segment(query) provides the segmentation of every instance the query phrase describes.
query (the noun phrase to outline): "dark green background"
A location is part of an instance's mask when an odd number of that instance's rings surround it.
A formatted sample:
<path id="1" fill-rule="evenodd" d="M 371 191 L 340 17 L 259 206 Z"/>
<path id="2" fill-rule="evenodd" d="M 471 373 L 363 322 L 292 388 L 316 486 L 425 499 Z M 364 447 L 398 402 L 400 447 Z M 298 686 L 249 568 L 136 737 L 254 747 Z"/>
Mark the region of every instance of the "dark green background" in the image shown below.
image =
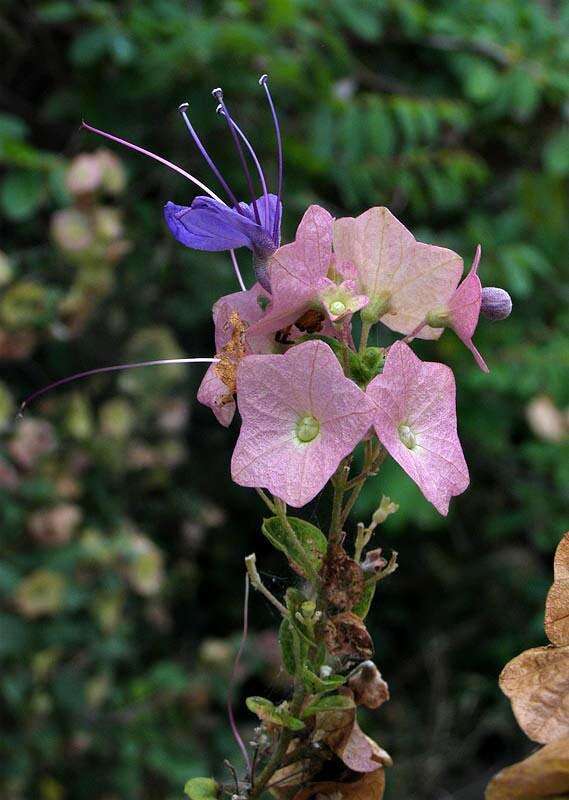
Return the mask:
<path id="1" fill-rule="evenodd" d="M 69 160 L 102 144 L 78 128 L 82 118 L 152 148 L 211 182 L 175 110 L 182 100 L 191 102 L 192 119 L 240 193 L 244 182 L 209 90 L 220 85 L 272 174 L 274 155 L 273 130 L 257 77 L 269 71 L 284 133 L 286 164 L 284 234 L 289 239 L 307 203 L 320 202 L 336 215 L 356 214 L 375 204 L 386 205 L 421 239 L 456 248 L 468 263 L 478 242 L 483 244 L 482 281 L 507 288 L 515 301 L 512 319 L 496 325 L 482 322 L 475 338 L 492 371 L 484 376 L 452 333 L 419 351 L 450 364 L 457 376 L 460 431 L 473 482 L 468 493 L 453 502 L 449 518 L 440 518 L 399 470 L 389 466 L 366 488 L 354 519 L 368 516 L 385 491 L 402 505 L 377 536 L 377 544 L 400 551 L 401 570 L 381 587 L 371 619 L 380 669 L 390 684 L 393 699 L 364 722 L 395 759 L 388 778 L 390 800 L 479 799 L 491 773 L 530 750 L 497 688 L 498 671 L 520 649 L 543 642 L 542 617 L 554 546 L 568 526 L 569 422 L 560 415 L 569 405 L 568 282 L 569 222 L 569 3 L 564 0 L 289 0 L 193 2 L 179 0 L 0 2 L 2 67 L 0 130 L 0 246 L 13 266 L 12 280 L 0 288 L 0 332 L 16 342 L 34 330 L 36 342 L 27 358 L 3 359 L 0 422 L 8 461 L 15 436 L 10 405 L 48 381 L 82 369 L 148 356 L 212 353 L 211 304 L 236 287 L 227 257 L 187 251 L 169 237 L 160 212 L 166 199 L 188 204 L 195 193 L 181 178 L 138 156 L 120 151 L 129 179 L 125 194 L 103 201 L 120 209 L 132 251 L 114 267 L 100 270 L 71 262 L 49 240 L 52 214 L 71 203 L 62 180 Z M 268 550 L 258 531 L 262 508 L 254 493 L 231 485 L 228 466 L 236 429 L 224 430 L 194 398 L 202 368 L 163 369 L 90 381 L 35 405 L 28 417 L 52 424 L 57 448 L 19 476 L 19 487 L 0 490 L 0 720 L 0 795 L 7 800 L 154 800 L 179 797 L 186 777 L 223 772 L 222 754 L 235 755 L 224 710 L 224 695 L 241 617 L 244 555 L 254 549 L 274 591 L 280 592 L 287 565 Z M 271 634 L 277 621 L 259 597 L 251 598 L 252 636 L 241 677 L 243 692 L 278 697 L 283 688 Z M 81 506 L 83 518 L 67 544 L 41 543 L 30 534 L 29 517 L 62 503 L 61 478 L 75 478 L 73 504 Z M 21 611 L 21 581 L 39 567 L 61 575 L 66 585 L 55 610 L 32 618 Z M 62 305 L 77 277 L 90 276 L 99 295 L 87 322 L 73 335 L 61 337 Z M 133 528 L 161 549 L 165 574 L 146 595 L 127 570 L 133 563 Z M 534 432 L 525 418 L 528 404 L 544 393 L 551 397 L 566 430 L 547 438 Z M 172 434 L 160 421 L 171 397 L 188 400 L 189 422 Z M 118 435 L 100 421 L 118 398 L 129 417 L 129 430 Z M 14 312 L 14 287 L 31 279 L 40 295 Z M 306 510 L 311 520 L 326 520 L 325 497 Z M 126 457 L 134 446 L 152 453 L 147 466 Z M 241 709 L 243 726 L 254 721 Z M 251 281 L 246 254 L 240 258 Z"/>

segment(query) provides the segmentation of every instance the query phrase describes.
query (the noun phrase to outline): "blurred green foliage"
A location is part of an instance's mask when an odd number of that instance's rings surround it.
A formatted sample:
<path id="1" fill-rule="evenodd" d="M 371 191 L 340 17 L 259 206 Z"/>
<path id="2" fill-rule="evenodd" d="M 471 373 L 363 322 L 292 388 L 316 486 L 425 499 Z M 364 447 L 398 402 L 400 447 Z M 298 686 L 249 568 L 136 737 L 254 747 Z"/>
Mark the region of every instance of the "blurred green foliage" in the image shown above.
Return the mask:
<path id="1" fill-rule="evenodd" d="M 286 149 L 285 235 L 290 237 L 306 204 L 319 201 L 337 215 L 358 213 L 374 204 L 388 205 L 420 238 L 453 247 L 469 260 L 478 241 L 483 245 L 482 281 L 511 291 L 516 309 L 506 324 L 481 323 L 476 340 L 492 371 L 483 376 L 451 332 L 421 353 L 450 363 L 457 373 L 461 434 L 473 478 L 471 491 L 455 501 L 448 521 L 439 518 L 400 471 L 388 465 L 362 497 L 357 513 L 365 518 L 386 492 L 402 506 L 377 535 L 377 544 L 400 552 L 401 570 L 381 588 L 375 613 L 377 660 L 392 689 L 392 700 L 366 722 L 397 762 L 389 777 L 389 798 L 479 798 L 488 775 L 527 748 L 495 686 L 498 672 L 509 657 L 542 638 L 541 619 L 554 546 L 566 528 L 569 493 L 569 192 L 569 1 L 558 0 L 290 0 L 195 2 L 180 0 L 58 0 L 14 3 L 0 0 L 1 99 L 0 414 L 4 451 L 0 461 L 0 720 L 0 795 L 8 800 L 161 800 L 180 797 L 185 779 L 222 770 L 222 755 L 235 755 L 224 710 L 226 686 L 241 616 L 242 556 L 256 548 L 262 568 L 283 576 L 287 565 L 269 552 L 259 533 L 260 504 L 252 494 L 230 485 L 228 466 L 235 430 L 225 431 L 194 400 L 199 368 L 164 368 L 100 377 L 40 400 L 16 427 L 12 413 L 26 393 L 75 371 L 129 360 L 212 353 L 211 304 L 236 287 L 228 259 L 187 251 L 170 239 L 161 218 L 164 201 L 190 202 L 193 187 L 148 160 L 110 148 L 78 128 L 82 117 L 206 175 L 175 109 L 187 98 L 195 124 L 234 186 L 245 188 L 209 91 L 219 84 L 267 164 L 274 158 L 273 131 L 256 77 L 267 70 L 280 110 Z M 247 693 L 279 694 L 274 618 L 257 596 L 251 600 L 254 633 L 240 680 Z M 253 726 L 252 716 L 240 709 L 241 724 Z M 319 503 L 308 514 L 319 521 Z"/>

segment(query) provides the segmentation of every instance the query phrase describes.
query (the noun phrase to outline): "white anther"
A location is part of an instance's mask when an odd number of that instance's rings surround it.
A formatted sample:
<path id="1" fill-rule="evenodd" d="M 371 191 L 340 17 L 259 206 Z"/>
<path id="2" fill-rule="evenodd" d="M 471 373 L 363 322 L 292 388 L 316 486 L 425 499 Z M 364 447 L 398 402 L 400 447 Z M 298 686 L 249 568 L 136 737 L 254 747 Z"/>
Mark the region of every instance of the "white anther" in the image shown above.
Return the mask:
<path id="1" fill-rule="evenodd" d="M 182 102 L 178 107 L 178 112 L 182 112 L 186 111 L 189 107 L 189 103 L 187 102 Z"/>
<path id="2" fill-rule="evenodd" d="M 259 79 L 259 85 L 264 85 L 268 80 L 268 74 L 263 74 Z"/>

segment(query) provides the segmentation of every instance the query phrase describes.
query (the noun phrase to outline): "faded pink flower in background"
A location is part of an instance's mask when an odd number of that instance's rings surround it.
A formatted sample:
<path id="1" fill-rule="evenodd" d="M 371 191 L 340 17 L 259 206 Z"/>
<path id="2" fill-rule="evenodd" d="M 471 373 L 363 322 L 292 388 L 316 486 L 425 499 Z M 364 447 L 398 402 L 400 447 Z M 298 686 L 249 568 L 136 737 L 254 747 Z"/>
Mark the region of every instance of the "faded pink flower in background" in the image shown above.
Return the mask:
<path id="1" fill-rule="evenodd" d="M 295 322 L 312 305 L 319 305 L 318 297 L 321 279 L 326 277 L 332 260 L 332 233 L 333 217 L 325 209 L 313 204 L 306 211 L 298 227 L 295 241 L 280 248 L 274 253 L 269 262 L 272 302 L 262 320 L 253 327 L 252 333 L 274 332 Z"/>
<path id="2" fill-rule="evenodd" d="M 233 480 L 239 485 L 265 488 L 292 506 L 300 507 L 314 498 L 333 474 L 342 459 L 351 452 L 371 426 L 376 406 L 344 373 L 336 357 L 328 345 L 321 341 L 310 341 L 293 347 L 283 355 L 250 356 L 241 362 L 237 375 L 238 405 L 242 420 L 241 430 L 233 455 L 231 468 Z"/>
<path id="3" fill-rule="evenodd" d="M 447 366 L 438 363 L 421 361 L 404 342 L 398 341 L 391 346 L 382 373 L 371 381 L 365 393 L 376 402 L 374 425 L 378 437 L 390 454 L 417 484 L 426 498 L 445 516 L 448 512 L 450 498 L 463 492 L 469 484 L 469 474 L 457 432 L 455 396 L 456 391 L 453 373 Z"/>
<path id="4" fill-rule="evenodd" d="M 243 323 L 248 326 L 258 321 L 263 314 L 261 298 L 268 299 L 267 293 L 259 284 L 255 284 L 251 289 L 234 293 L 220 298 L 213 306 L 213 318 L 215 329 L 215 345 L 217 354 L 229 341 L 232 334 L 231 316 L 235 311 Z M 211 408 L 219 422 L 226 427 L 232 422 L 236 407 L 234 399 L 228 399 L 228 388 L 218 375 L 215 364 L 212 364 L 205 374 L 198 391 L 197 398 L 199 402 Z M 271 353 L 274 349 L 274 339 L 263 334 L 246 337 L 247 349 L 252 353 Z"/>
<path id="5" fill-rule="evenodd" d="M 377 310 L 377 318 L 393 330 L 409 335 L 423 322 L 429 310 L 447 303 L 456 288 L 463 271 L 463 262 L 460 256 L 450 249 L 417 242 L 411 233 L 385 207 L 374 207 L 356 218 L 352 217 L 337 219 L 334 224 L 334 250 L 337 258 L 354 264 L 357 270 L 359 291 L 369 297 L 370 302 L 366 311 Z M 425 339 L 437 339 L 442 332 L 425 326 L 418 335 Z"/>

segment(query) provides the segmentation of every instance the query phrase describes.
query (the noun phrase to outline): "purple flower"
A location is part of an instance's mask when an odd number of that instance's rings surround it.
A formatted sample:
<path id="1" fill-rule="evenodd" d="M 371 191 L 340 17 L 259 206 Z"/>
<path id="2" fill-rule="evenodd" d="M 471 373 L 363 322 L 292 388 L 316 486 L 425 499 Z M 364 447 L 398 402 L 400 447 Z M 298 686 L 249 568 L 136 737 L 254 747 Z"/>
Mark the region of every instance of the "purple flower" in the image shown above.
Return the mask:
<path id="1" fill-rule="evenodd" d="M 115 142 L 124 145 L 156 160 L 187 178 L 206 193 L 195 198 L 189 207 L 167 202 L 164 211 L 165 220 L 174 237 L 185 246 L 195 249 L 216 252 L 228 250 L 232 252 L 234 266 L 241 288 L 245 289 L 233 252 L 237 248 L 246 247 L 253 252 L 253 264 L 258 282 L 269 292 L 270 284 L 267 269 L 268 258 L 279 248 L 282 210 L 283 158 L 281 133 L 273 101 L 268 86 L 268 77 L 264 74 L 259 81 L 267 97 L 275 130 L 277 145 L 277 184 L 276 195 L 269 192 L 265 174 L 253 146 L 231 115 L 219 88 L 212 92 L 218 102 L 217 111 L 226 121 L 245 176 L 250 200 L 249 204 L 238 200 L 235 194 L 210 156 L 189 119 L 187 102 L 180 105 L 179 110 L 193 141 L 227 196 L 226 202 L 194 176 L 164 158 L 127 141 L 83 123 L 84 127 Z M 253 164 L 262 193 L 260 197 L 255 189 L 255 182 L 250 170 L 248 160 Z"/>

